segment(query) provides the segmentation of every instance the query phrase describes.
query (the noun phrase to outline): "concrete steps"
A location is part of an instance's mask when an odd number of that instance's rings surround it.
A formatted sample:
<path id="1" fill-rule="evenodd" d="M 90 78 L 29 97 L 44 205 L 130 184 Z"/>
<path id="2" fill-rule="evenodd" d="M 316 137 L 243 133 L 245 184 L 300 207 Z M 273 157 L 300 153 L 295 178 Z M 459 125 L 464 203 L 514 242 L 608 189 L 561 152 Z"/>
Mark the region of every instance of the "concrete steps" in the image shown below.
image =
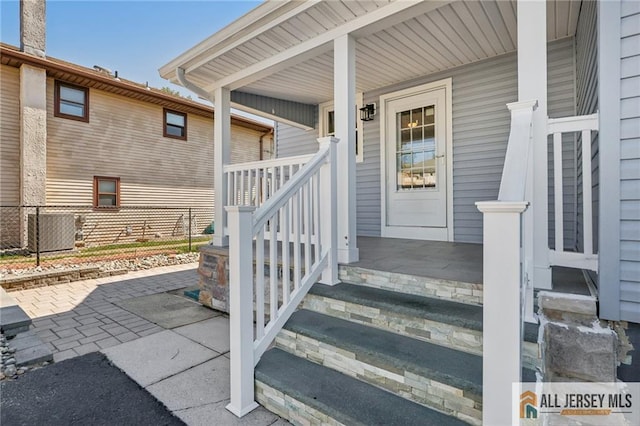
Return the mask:
<path id="1" fill-rule="evenodd" d="M 276 346 L 291 353 L 388 391 L 409 400 L 459 418 L 473 424 L 479 424 L 481 419 L 482 361 L 481 357 L 386 331 L 306 310 L 300 310 L 293 315 L 276 339 Z"/>
<path id="2" fill-rule="evenodd" d="M 0 331 L 8 340 L 9 348 L 16 350 L 13 355 L 16 367 L 26 366 L 41 363 L 46 361 L 53 362 L 53 355 L 46 343 L 41 340 L 36 333 L 30 331 L 32 320 L 6 291 L 0 287 Z"/>
<path id="3" fill-rule="evenodd" d="M 466 424 L 457 419 L 419 405 L 360 381 L 278 349 L 272 349 L 265 353 L 256 368 L 256 397 L 259 403 L 275 413 L 290 420 L 294 424 L 310 424 L 364 426 L 377 425 L 396 426 L 423 425 L 427 424 L 447 426 Z"/>
<path id="4" fill-rule="evenodd" d="M 461 302 L 481 306 L 483 297 L 482 283 L 462 281 L 414 275 L 396 272 L 382 271 L 347 265 L 339 265 L 339 279 L 344 282 L 409 294 Z"/>
<path id="5" fill-rule="evenodd" d="M 381 329 L 477 355 L 482 355 L 482 307 L 443 299 L 420 296 L 347 283 L 341 283 L 334 286 L 318 284 L 314 285 L 303 302 L 303 308 L 361 324 Z M 538 326 L 526 323 L 525 328 L 523 347 L 524 356 L 523 361 L 525 368 L 534 369 L 540 365 L 537 340 Z"/>
<path id="6" fill-rule="evenodd" d="M 350 281 L 331 286 L 315 284 L 276 338 L 275 347 L 265 353 L 256 368 L 256 399 L 265 407 L 297 424 L 450 424 L 482 424 L 482 284 L 432 278 L 340 265 L 340 276 Z M 537 344 L 537 327 L 525 326 L 523 381 L 536 381 L 534 369 L 539 363 Z M 378 415 L 400 415 L 418 410 L 427 410 L 435 416 L 432 420 L 417 421 L 406 418 L 395 423 L 393 419 L 365 418 L 377 403 L 374 399 L 368 404 L 362 398 L 375 392 L 379 399 L 392 401 Z M 329 390 L 344 388 L 351 391 L 333 396 Z"/>
<path id="7" fill-rule="evenodd" d="M 482 353 L 482 307 L 454 302 L 448 300 L 431 298 L 345 283 L 332 286 L 316 284 L 310 291 L 303 304 L 304 308 L 361 324 L 382 329 L 417 339 L 479 355 Z"/>

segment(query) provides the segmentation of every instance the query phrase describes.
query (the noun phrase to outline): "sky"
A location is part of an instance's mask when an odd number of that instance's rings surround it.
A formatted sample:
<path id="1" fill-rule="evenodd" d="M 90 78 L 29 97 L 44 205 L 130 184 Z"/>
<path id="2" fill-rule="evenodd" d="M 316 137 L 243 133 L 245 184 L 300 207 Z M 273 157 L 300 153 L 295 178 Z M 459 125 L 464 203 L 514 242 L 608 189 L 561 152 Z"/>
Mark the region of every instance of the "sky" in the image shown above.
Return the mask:
<path id="1" fill-rule="evenodd" d="M 48 0 L 46 6 L 46 55 L 91 68 L 96 65 L 118 72 L 120 77 L 142 83 L 148 82 L 151 87 L 161 88 L 166 86 L 197 99 L 194 94 L 161 78 L 158 69 L 179 55 L 259 5 L 262 1 L 228 0 L 201 0 L 197 1 L 151 0 L 134 1 L 116 0 L 103 1 L 89 0 L 80 1 Z M 19 47 L 20 41 L 19 0 L 0 0 L 0 38 L 2 42 Z"/>

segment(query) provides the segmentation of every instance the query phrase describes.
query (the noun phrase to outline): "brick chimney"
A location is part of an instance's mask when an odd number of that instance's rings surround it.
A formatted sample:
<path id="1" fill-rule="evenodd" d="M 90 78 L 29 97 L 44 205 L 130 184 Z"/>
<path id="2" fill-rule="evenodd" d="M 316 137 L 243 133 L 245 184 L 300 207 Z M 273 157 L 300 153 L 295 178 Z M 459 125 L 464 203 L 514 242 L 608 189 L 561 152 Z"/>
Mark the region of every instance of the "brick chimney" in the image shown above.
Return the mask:
<path id="1" fill-rule="evenodd" d="M 26 53 L 40 57 L 45 57 L 46 31 L 46 0 L 20 0 L 20 36 L 21 50 Z"/>

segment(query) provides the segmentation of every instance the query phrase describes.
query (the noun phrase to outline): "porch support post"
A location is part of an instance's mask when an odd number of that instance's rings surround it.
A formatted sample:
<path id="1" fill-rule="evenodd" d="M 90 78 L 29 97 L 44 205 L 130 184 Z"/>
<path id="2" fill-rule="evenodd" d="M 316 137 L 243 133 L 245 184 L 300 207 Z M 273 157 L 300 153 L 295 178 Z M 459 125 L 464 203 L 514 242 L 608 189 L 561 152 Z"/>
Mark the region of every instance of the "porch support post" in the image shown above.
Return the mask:
<path id="1" fill-rule="evenodd" d="M 230 354 L 230 402 L 225 408 L 238 417 L 242 417 L 259 406 L 254 400 L 254 365 L 255 367 L 253 340 L 253 274 L 252 267 L 246 267 L 252 264 L 253 258 L 252 240 L 253 236 L 253 214 L 256 208 L 252 206 L 230 206 L 226 208 L 229 214 L 229 229 L 232 236 L 229 251 L 229 308 Z"/>
<path id="2" fill-rule="evenodd" d="M 548 200 L 547 139 L 547 69 L 546 0 L 518 0 L 517 8 L 518 52 L 518 101 L 538 100 L 538 108 L 533 112 L 532 127 L 532 152 L 529 158 L 527 183 L 525 199 L 531 201 L 531 208 L 524 214 L 524 224 L 525 272 L 535 288 L 551 289 L 551 270 L 549 262 L 548 227 Z"/>
<path id="3" fill-rule="evenodd" d="M 356 230 L 356 202 L 355 195 L 356 177 L 355 173 L 356 165 L 355 151 L 356 147 L 355 120 L 355 94 L 356 90 L 355 79 L 355 39 L 347 33 L 334 40 L 334 93 L 335 135 L 340 141 L 337 148 L 337 201 L 338 263 L 351 263 L 359 260 L 359 251 L 357 247 Z"/>
<path id="4" fill-rule="evenodd" d="M 520 249 L 521 213 L 527 208 L 528 202 L 489 201 L 476 203 L 477 208 L 483 213 L 483 399 L 483 425 L 512 425 L 512 384 L 521 381 L 521 334 L 522 326 Z"/>
<path id="5" fill-rule="evenodd" d="M 225 229 L 227 224 L 227 220 L 225 208 L 227 201 L 227 180 L 224 171 L 224 165 L 229 164 L 230 158 L 231 128 L 231 117 L 230 90 L 226 88 L 222 87 L 216 89 L 214 93 L 214 103 L 215 107 L 214 118 L 214 197 L 215 201 L 214 205 L 215 223 L 213 239 L 213 245 L 220 247 L 228 246 L 228 236 L 225 235 Z"/>

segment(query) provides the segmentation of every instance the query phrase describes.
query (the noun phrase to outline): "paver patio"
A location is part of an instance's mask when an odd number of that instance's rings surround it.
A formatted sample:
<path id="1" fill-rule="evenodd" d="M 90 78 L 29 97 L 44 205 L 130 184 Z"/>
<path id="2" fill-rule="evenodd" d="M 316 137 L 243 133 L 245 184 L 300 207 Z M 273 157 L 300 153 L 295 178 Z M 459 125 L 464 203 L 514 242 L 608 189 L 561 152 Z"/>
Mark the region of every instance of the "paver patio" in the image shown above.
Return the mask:
<path id="1" fill-rule="evenodd" d="M 58 361 L 109 347 L 163 331 L 163 328 L 116 305 L 117 302 L 137 297 L 165 292 L 197 284 L 197 274 L 194 264 L 186 264 L 132 272 L 125 275 L 88 280 L 14 292 L 10 294 L 33 320 L 34 331 L 48 344 L 54 355 L 54 361 Z"/>
<path id="2" fill-rule="evenodd" d="M 225 409 L 230 397 L 229 378 L 229 326 L 227 314 L 199 307 L 211 313 L 212 318 L 166 329 L 119 306 L 137 306 L 137 303 L 120 303 L 130 299 L 167 292 L 195 285 L 198 278 L 195 264 L 157 268 L 151 270 L 132 272 L 126 275 L 63 284 L 10 293 L 33 320 L 34 330 L 51 347 L 56 362 L 91 352 L 101 351 L 118 367 L 187 424 L 192 426 L 215 424 L 228 425 L 281 426 L 289 423 L 260 406 L 240 420 Z M 140 315 L 145 315 L 148 310 L 139 309 Z M 160 305 L 159 309 L 172 308 Z"/>

